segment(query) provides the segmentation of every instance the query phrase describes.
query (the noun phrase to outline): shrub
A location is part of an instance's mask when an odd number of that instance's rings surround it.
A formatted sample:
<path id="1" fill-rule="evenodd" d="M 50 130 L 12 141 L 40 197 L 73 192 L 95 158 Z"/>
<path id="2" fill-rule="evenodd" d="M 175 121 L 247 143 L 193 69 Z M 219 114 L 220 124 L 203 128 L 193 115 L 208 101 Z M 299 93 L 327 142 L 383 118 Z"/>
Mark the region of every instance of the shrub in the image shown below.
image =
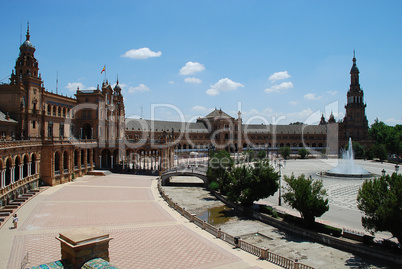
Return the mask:
<path id="1" fill-rule="evenodd" d="M 298 151 L 298 153 L 302 159 L 306 159 L 304 158 L 310 154 L 310 152 L 305 148 L 300 148 Z"/>
<path id="2" fill-rule="evenodd" d="M 219 190 L 219 183 L 215 181 L 212 181 L 209 185 L 209 189 L 213 191 L 215 191 Z"/>
<path id="3" fill-rule="evenodd" d="M 259 209 L 261 213 L 264 213 L 269 215 L 275 218 L 279 218 L 279 216 L 275 209 L 271 208 L 273 207 L 268 206 L 260 205 Z"/>

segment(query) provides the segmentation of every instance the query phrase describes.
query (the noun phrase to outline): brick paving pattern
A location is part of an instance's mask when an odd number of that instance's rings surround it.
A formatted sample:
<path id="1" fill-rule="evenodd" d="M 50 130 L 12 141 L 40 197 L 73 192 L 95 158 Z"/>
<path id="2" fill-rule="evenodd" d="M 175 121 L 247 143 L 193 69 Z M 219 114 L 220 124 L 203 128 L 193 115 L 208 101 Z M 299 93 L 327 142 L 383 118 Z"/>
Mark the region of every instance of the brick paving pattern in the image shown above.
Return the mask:
<path id="1" fill-rule="evenodd" d="M 108 231 L 113 238 L 110 249 L 111 263 L 117 267 L 122 268 L 153 268 L 210 268 L 241 260 L 239 258 L 223 251 L 218 247 L 211 244 L 206 240 L 183 226 L 177 225 L 166 227 L 145 227 L 134 229 L 130 229 L 112 230 Z"/>
<path id="2" fill-rule="evenodd" d="M 60 242 L 55 239 L 58 235 L 57 233 L 45 233 L 47 234 L 24 235 L 20 235 L 15 237 L 13 244 L 13 250 L 12 254 L 14 258 L 10 260 L 7 268 L 19 268 L 22 257 L 27 253 L 29 253 L 29 261 L 27 267 L 35 266 L 49 262 L 58 260 L 61 258 L 60 249 Z"/>
<path id="3" fill-rule="evenodd" d="M 94 203 L 84 202 L 74 202 L 64 203 L 49 203 L 37 205 L 27 220 L 25 221 L 20 230 L 25 231 L 30 230 L 52 229 L 75 228 L 93 226 L 122 225 L 158 222 L 170 222 L 175 220 L 155 202 L 135 202 L 131 203 L 121 202 L 98 202 Z"/>
<path id="4" fill-rule="evenodd" d="M 21 219 L 18 230 L 0 231 L 9 234 L 13 239 L 10 243 L 10 253 L 7 263 L 0 263 L 0 268 L 20 268 L 21 261 L 25 254 L 29 252 L 29 260 L 28 267 L 55 261 L 61 258 L 59 241 L 55 239 L 59 232 L 82 227 L 95 227 L 108 232 L 113 239 L 110 243 L 110 257 L 112 264 L 121 269 L 128 268 L 211 268 L 241 263 L 241 269 L 248 265 L 236 254 L 228 251 L 181 224 L 156 201 L 151 188 L 154 177 L 125 175 L 115 175 L 101 176 L 86 176 L 78 179 L 72 183 L 52 188 L 40 194 L 42 198 L 37 200 Z"/>
<path id="5" fill-rule="evenodd" d="M 74 186 L 67 186 L 48 197 L 47 200 L 52 201 L 113 201 L 120 200 L 118 201 L 149 200 L 153 200 L 153 195 L 149 189 L 136 188 L 130 187 L 123 188 L 119 187 L 114 187 L 112 192 L 110 189 L 111 187 L 98 187 L 97 189 L 93 189 L 90 187 Z"/>

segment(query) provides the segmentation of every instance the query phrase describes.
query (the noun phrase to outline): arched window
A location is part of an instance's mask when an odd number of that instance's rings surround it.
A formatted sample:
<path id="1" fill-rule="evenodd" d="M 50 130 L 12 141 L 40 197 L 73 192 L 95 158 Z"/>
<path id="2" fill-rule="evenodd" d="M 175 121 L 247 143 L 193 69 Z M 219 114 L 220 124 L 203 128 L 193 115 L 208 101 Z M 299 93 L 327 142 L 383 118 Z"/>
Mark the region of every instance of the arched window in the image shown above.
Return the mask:
<path id="1" fill-rule="evenodd" d="M 23 176 L 24 178 L 28 176 L 28 162 L 29 164 L 28 156 L 26 155 L 24 156 L 23 167 Z"/>
<path id="2" fill-rule="evenodd" d="M 92 139 L 92 127 L 90 123 L 85 123 L 82 127 L 82 135 L 81 139 Z"/>
<path id="3" fill-rule="evenodd" d="M 55 154 L 54 164 L 54 168 L 55 174 L 60 174 L 60 157 L 61 159 L 60 152 L 58 151 L 56 151 Z"/>
<path id="4" fill-rule="evenodd" d="M 21 160 L 20 156 L 17 156 L 15 160 L 15 166 L 14 173 L 15 177 L 14 178 L 14 182 L 18 181 L 20 177 L 20 169 L 19 169 L 21 164 Z"/>
<path id="5" fill-rule="evenodd" d="M 12 162 L 11 158 L 8 158 L 6 162 L 6 171 L 5 186 L 10 185 L 11 183 L 11 174 Z"/>
<path id="6" fill-rule="evenodd" d="M 64 173 L 68 173 L 69 167 L 69 160 L 68 151 L 64 151 L 63 156 L 63 165 Z"/>
<path id="7" fill-rule="evenodd" d="M 32 155 L 31 170 L 31 175 L 37 174 L 36 173 L 36 155 L 34 154 Z"/>
<path id="8" fill-rule="evenodd" d="M 78 165 L 78 158 L 79 158 L 78 154 L 78 150 L 76 150 L 78 149 L 74 150 L 74 167 L 77 167 Z"/>
<path id="9" fill-rule="evenodd" d="M 81 165 L 82 167 L 85 163 L 85 151 L 83 148 L 81 151 Z"/>

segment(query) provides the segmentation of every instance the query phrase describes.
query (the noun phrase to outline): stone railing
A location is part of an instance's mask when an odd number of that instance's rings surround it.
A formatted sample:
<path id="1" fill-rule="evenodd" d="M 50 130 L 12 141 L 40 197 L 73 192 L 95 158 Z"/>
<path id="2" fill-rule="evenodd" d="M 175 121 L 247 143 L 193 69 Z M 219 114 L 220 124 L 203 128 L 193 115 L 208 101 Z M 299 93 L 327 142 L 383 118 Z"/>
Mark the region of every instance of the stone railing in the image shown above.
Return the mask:
<path id="1" fill-rule="evenodd" d="M 0 144 L 0 149 L 3 148 L 12 148 L 23 147 L 34 146 L 38 146 L 42 145 L 42 141 L 38 140 L 17 140 L 13 141 L 1 141 Z"/>
<path id="2" fill-rule="evenodd" d="M 221 229 L 214 226 L 208 223 L 187 211 L 176 203 L 167 195 L 165 193 L 161 186 L 161 181 L 159 178 L 158 183 L 158 190 L 160 194 L 170 207 L 174 209 L 184 217 L 194 224 L 218 238 L 234 246 L 250 253 L 262 259 L 287 269 L 313 269 L 313 267 L 308 266 L 287 258 L 268 251 L 268 250 L 251 244 L 244 241 L 227 233 L 221 231 Z"/>
<path id="3" fill-rule="evenodd" d="M 15 182 L 15 183 L 8 185 L 0 190 L 0 197 L 2 197 L 15 190 L 25 185 L 35 181 L 39 179 L 39 174 L 35 174 L 30 176 L 29 176 Z"/>

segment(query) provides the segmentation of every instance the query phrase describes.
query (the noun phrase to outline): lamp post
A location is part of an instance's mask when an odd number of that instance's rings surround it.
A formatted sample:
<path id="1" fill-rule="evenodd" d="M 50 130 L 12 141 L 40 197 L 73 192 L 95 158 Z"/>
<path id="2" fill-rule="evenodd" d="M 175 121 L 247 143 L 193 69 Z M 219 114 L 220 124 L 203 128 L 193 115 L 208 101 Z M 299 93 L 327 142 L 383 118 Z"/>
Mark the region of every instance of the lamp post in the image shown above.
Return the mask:
<path id="1" fill-rule="evenodd" d="M 399 171 L 399 166 L 397 163 L 395 166 L 395 171 L 397 175 Z"/>
<path id="2" fill-rule="evenodd" d="M 381 172 L 383 177 L 384 175 L 385 177 L 386 172 L 384 168 Z"/>
<path id="3" fill-rule="evenodd" d="M 279 194 L 278 201 L 278 205 L 281 206 L 281 169 L 282 165 L 279 160 L 278 164 L 279 170 L 280 179 L 279 177 Z"/>

